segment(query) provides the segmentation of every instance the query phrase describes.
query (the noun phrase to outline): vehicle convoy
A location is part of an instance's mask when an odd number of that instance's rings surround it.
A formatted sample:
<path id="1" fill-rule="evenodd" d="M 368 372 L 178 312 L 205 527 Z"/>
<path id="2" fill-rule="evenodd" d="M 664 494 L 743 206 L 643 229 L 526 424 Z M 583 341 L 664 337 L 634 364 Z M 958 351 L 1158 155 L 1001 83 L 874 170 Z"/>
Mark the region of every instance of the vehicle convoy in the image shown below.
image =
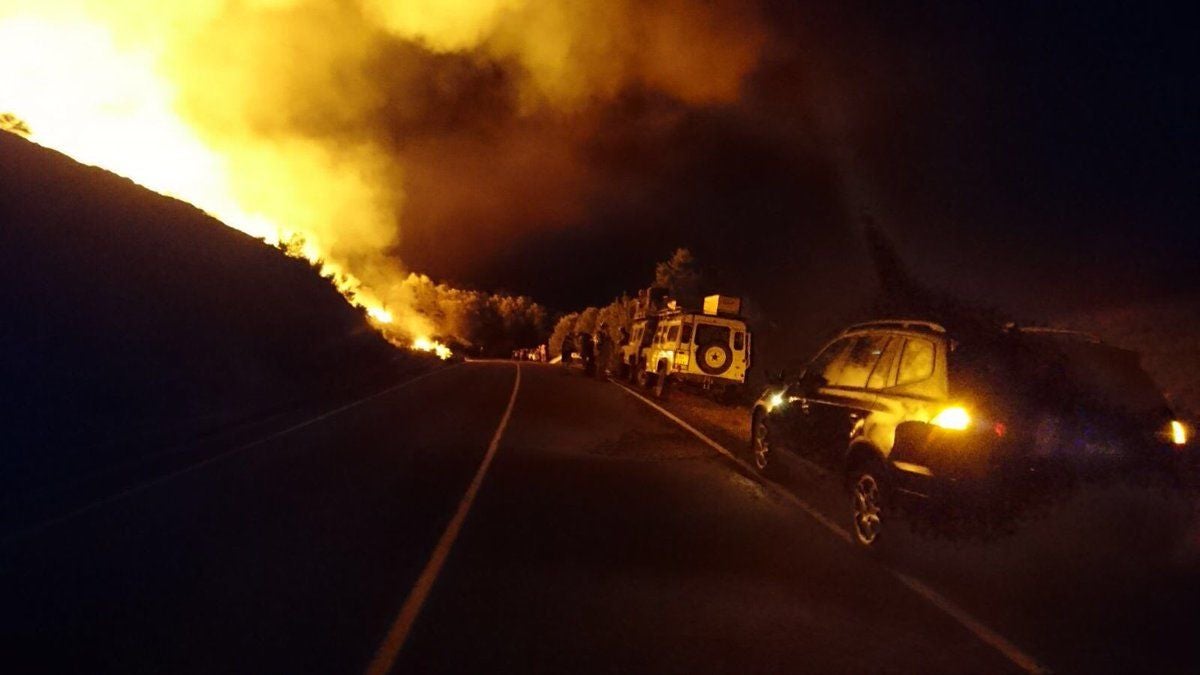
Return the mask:
<path id="1" fill-rule="evenodd" d="M 886 320 L 850 326 L 822 348 L 800 377 L 769 386 L 753 407 L 750 444 L 755 467 L 765 472 L 776 467 L 780 450 L 794 453 L 843 475 L 850 493 L 848 514 L 857 543 L 873 550 L 894 537 L 896 515 L 926 527 L 964 527 L 980 531 L 1011 520 L 1030 500 L 1052 497 L 1079 480 L 1137 476 L 1173 478 L 1186 458 L 1188 432 L 1139 363 L 1137 354 L 1114 347 L 1085 334 L 1057 330 L 967 323 L 957 330 L 923 320 Z"/>
<path id="2" fill-rule="evenodd" d="M 694 384 L 720 398 L 731 396 L 744 384 L 747 370 L 750 366 L 751 338 L 745 320 L 738 315 L 741 303 L 737 299 L 719 295 L 707 296 L 702 312 L 684 310 L 672 301 L 667 301 L 664 308 L 658 309 L 648 293 L 639 294 L 639 311 L 635 316 L 629 340 L 621 349 L 623 371 L 640 386 L 652 388 L 657 397 L 664 398 L 673 384 L 682 383 Z"/>

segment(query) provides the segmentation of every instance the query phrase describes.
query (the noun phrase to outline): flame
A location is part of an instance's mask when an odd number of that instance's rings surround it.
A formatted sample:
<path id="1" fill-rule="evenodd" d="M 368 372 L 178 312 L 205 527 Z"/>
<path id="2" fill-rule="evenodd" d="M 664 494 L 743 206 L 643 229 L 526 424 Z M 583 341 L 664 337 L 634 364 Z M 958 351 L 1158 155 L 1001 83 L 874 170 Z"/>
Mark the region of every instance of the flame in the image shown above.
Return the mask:
<path id="1" fill-rule="evenodd" d="M 85 164 L 96 165 L 129 178 L 154 191 L 192 203 L 232 227 L 275 246 L 294 240 L 301 245 L 284 249 L 290 254 L 320 264 L 322 276 L 329 277 L 350 303 L 363 308 L 377 324 L 393 325 L 396 316 L 353 274 L 337 261 L 328 260 L 323 242 L 310 231 L 302 232 L 283 225 L 266 213 L 243 207 L 231 176 L 228 157 L 210 147 L 174 108 L 178 89 L 161 73 L 159 54 L 151 47 L 121 47 L 105 23 L 31 16 L 9 16 L 0 22 L 0 113 L 12 113 L 29 127 L 28 140 L 68 155 Z"/>
<path id="2" fill-rule="evenodd" d="M 443 344 L 428 337 L 417 337 L 410 345 L 412 349 L 420 351 L 433 353 L 443 360 L 449 359 L 453 354 L 451 350 Z"/>
<path id="3" fill-rule="evenodd" d="M 503 70 L 513 104 L 496 122 L 523 126 L 543 113 L 565 114 L 619 95 L 628 85 L 657 89 L 692 105 L 733 102 L 766 37 L 756 19 L 739 17 L 735 2 L 608 0 L 536 2 L 529 0 L 170 0 L 0 0 L 0 125 L 83 162 L 116 172 L 150 189 L 192 203 L 228 225 L 311 262 L 392 341 L 444 355 L 449 350 L 427 336 L 452 336 L 469 344 L 468 332 L 452 317 L 471 312 L 476 300 L 409 273 L 390 255 L 399 242 L 398 215 L 405 204 L 405 177 L 420 174 L 421 158 L 406 156 L 405 118 L 420 136 L 453 96 L 462 79 L 458 70 L 431 72 L 427 83 L 418 69 L 457 64 L 455 60 L 410 58 L 411 54 L 461 53 L 483 71 Z M 481 105 L 481 119 L 496 112 Z M 539 149 L 519 155 L 553 155 Z"/>

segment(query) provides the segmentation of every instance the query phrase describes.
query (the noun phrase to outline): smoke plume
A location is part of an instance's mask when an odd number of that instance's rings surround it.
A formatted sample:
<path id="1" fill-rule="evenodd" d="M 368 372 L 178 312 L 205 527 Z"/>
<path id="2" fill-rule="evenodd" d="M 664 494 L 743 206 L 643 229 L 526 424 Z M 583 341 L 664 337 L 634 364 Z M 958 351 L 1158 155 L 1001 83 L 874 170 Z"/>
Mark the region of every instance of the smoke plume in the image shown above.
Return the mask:
<path id="1" fill-rule="evenodd" d="M 354 299 L 410 338 L 461 332 L 454 322 L 439 324 L 438 311 L 415 311 L 413 285 L 428 289 L 397 257 L 402 244 L 425 262 L 445 256 L 471 261 L 519 233 L 566 225 L 586 201 L 592 176 L 581 150 L 603 128 L 599 107 L 632 91 L 647 92 L 685 107 L 721 105 L 735 100 L 766 39 L 757 19 L 737 2 L 602 0 L 539 2 L 531 0 L 324 0 L 202 0 L 156 3 L 133 0 L 0 0 L 0 113 L 11 113 L 26 122 L 34 140 L 197 204 L 238 228 L 324 262 Z"/>

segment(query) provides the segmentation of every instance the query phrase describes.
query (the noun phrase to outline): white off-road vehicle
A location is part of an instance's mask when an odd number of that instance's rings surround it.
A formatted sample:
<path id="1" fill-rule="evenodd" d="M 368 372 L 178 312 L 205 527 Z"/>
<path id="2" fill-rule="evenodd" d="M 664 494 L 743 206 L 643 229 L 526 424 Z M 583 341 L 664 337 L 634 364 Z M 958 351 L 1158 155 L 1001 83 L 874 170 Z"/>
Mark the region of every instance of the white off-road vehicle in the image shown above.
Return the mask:
<path id="1" fill-rule="evenodd" d="M 636 371 L 639 385 L 653 388 L 656 397 L 663 398 L 673 383 L 690 383 L 709 391 L 719 398 L 727 397 L 743 386 L 751 361 L 751 338 L 745 322 L 737 313 L 741 305 L 736 300 L 722 296 L 709 296 L 705 301 L 705 311 L 665 310 L 657 316 L 657 325 Z"/>

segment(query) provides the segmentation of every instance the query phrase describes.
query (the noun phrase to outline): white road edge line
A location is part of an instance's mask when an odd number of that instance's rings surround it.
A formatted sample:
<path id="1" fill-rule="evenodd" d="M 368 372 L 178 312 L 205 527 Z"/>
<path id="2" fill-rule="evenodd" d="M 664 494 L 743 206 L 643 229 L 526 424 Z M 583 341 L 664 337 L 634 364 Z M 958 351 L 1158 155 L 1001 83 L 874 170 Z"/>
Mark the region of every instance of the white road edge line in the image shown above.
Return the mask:
<path id="1" fill-rule="evenodd" d="M 92 502 L 73 511 L 42 521 L 23 529 L 16 530 L 4 535 L 0 542 L 0 547 L 35 533 L 73 519 L 95 510 L 123 500 L 146 490 L 197 470 L 316 423 L 416 383 L 438 373 L 459 367 L 460 363 L 448 367 L 436 369 L 401 382 L 375 393 L 336 408 L 282 430 L 224 451 L 203 460 L 130 487 Z"/>
<path id="2" fill-rule="evenodd" d="M 900 582 L 935 607 L 958 622 L 980 640 L 1000 653 L 1021 669 L 1030 673 L 1047 673 L 1051 671 L 1008 640 L 976 619 L 966 611 L 921 581 L 887 566 L 887 570 Z M 619 383 L 610 380 L 622 390 L 640 400 L 686 430 L 730 461 L 743 468 L 753 476 L 757 476 L 757 471 L 748 463 L 744 461 L 685 421 L 646 397 Z M 795 505 L 847 544 L 854 544 L 850 533 L 806 502 L 773 482 L 759 480 L 760 484 L 777 496 Z"/>
<path id="3" fill-rule="evenodd" d="M 392 669 L 403 646 L 458 536 L 496 453 L 516 402 L 521 378 L 521 370 L 519 361 L 516 365 L 516 374 L 510 399 L 488 447 L 485 455 L 467 490 L 463 496 L 454 515 L 439 539 L 430 557 L 367 668 L 365 674 L 370 675 L 384 675 Z"/>

